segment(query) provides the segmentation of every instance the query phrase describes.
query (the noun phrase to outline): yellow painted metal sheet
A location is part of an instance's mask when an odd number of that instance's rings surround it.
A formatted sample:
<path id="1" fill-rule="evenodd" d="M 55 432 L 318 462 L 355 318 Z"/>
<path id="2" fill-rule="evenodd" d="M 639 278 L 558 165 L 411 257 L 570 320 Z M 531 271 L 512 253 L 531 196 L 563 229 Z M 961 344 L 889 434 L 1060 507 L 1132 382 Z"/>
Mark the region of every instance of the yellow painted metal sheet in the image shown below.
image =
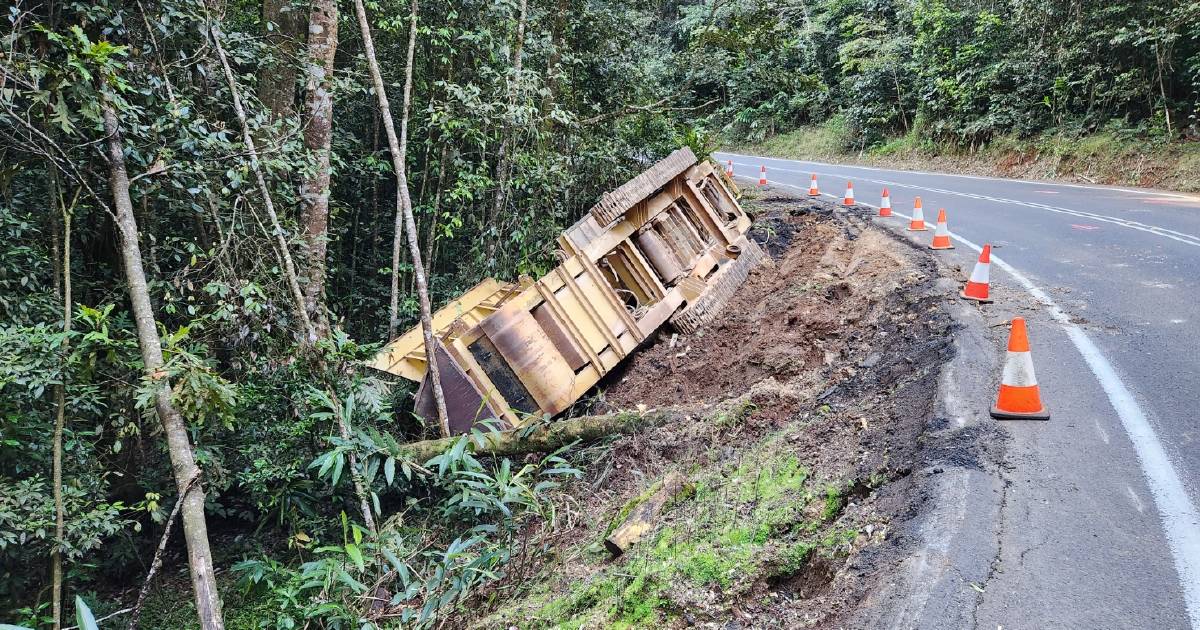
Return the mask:
<path id="1" fill-rule="evenodd" d="M 461 296 L 433 314 L 432 319 L 435 336 L 442 337 L 454 322 L 461 317 L 468 325 L 473 325 L 495 311 L 494 303 L 502 300 L 511 290 L 512 286 L 489 278 L 484 280 Z M 423 378 L 426 368 L 423 333 L 419 325 L 409 330 L 386 346 L 369 362 L 368 366 L 418 382 Z"/>

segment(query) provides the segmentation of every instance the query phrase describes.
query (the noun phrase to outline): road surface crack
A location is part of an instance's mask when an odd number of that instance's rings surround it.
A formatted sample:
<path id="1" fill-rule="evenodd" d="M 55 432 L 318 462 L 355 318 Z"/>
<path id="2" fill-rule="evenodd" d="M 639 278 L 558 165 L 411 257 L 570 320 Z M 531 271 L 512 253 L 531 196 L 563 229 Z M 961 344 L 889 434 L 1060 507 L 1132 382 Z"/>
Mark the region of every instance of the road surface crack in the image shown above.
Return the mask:
<path id="1" fill-rule="evenodd" d="M 1001 468 L 1000 475 L 1002 483 L 1000 504 L 998 512 L 999 518 L 999 525 L 996 532 L 997 543 L 995 553 L 989 565 L 988 571 L 982 584 L 977 585 L 975 603 L 971 610 L 972 628 L 979 629 L 978 612 L 983 603 L 991 581 L 1000 570 L 1003 559 L 1005 535 L 1006 531 L 1008 490 L 1012 482 Z"/>

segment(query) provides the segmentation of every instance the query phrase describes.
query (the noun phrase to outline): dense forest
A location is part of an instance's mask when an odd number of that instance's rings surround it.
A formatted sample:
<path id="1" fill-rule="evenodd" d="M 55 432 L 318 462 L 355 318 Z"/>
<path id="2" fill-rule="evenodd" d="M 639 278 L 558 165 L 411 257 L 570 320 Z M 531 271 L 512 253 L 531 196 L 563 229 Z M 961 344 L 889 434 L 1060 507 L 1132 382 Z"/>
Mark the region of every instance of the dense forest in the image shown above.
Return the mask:
<path id="1" fill-rule="evenodd" d="M 530 532 L 554 529 L 560 489 L 583 465 L 568 452 L 518 460 L 477 458 L 462 441 L 429 462 L 405 459 L 400 443 L 438 434 L 410 415 L 412 390 L 358 367 L 383 343 L 480 278 L 541 274 L 554 262 L 554 239 L 606 191 L 680 145 L 704 157 L 721 144 L 759 140 L 807 124 L 835 121 L 849 151 L 904 138 L 975 148 L 1000 135 L 1122 133 L 1170 144 L 1200 141 L 1200 1 L 1151 0 L 1093 3 L 1074 0 L 634 0 L 344 1 L 106 0 L 94 2 L 15 0 L 7 6 L 0 41 L 0 623 L 59 628 L 115 614 L 101 625 L 362 628 L 373 605 L 402 605 L 404 626 L 468 619 L 538 553 Z M 171 608 L 144 606 L 171 581 L 182 617 L 162 618 Z"/>

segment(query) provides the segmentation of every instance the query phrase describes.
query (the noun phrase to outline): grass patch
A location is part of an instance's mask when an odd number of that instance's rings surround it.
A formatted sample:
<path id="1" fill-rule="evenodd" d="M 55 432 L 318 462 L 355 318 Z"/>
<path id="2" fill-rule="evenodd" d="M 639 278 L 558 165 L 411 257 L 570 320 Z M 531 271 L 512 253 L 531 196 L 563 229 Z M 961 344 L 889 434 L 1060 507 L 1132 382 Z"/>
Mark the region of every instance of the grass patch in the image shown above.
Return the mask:
<path id="1" fill-rule="evenodd" d="M 781 431 L 743 452 L 739 459 L 711 465 L 695 475 L 693 496 L 668 507 L 656 531 L 614 562 L 585 563 L 595 568 L 589 577 L 564 586 L 532 587 L 528 595 L 483 621 L 488 628 L 518 621 L 522 628 L 643 627 L 668 624 L 687 608 L 687 592 L 714 590 L 732 597 L 781 572 L 800 572 L 818 553 L 822 557 L 844 556 L 858 532 L 830 525 L 845 505 L 844 485 L 815 483 L 813 472 L 791 452 L 788 432 Z M 608 523 L 619 524 L 638 505 L 661 487 L 657 482 L 618 509 Z M 740 404 L 710 418 L 714 422 L 754 413 L 752 404 Z M 552 569 L 545 577 L 553 585 Z"/>
<path id="2" fill-rule="evenodd" d="M 735 142 L 736 150 L 762 155 L 792 158 L 817 159 L 829 160 L 846 155 L 852 142 L 844 118 L 835 117 L 822 124 L 806 126 L 770 137 L 760 142 L 749 145 L 739 145 Z"/>
<path id="3" fill-rule="evenodd" d="M 837 518 L 845 504 L 845 498 L 841 489 L 832 485 L 826 488 L 825 499 L 825 505 L 822 512 L 822 521 L 830 522 Z"/>
<path id="4" fill-rule="evenodd" d="M 729 407 L 718 412 L 713 419 L 714 424 L 721 428 L 731 428 L 741 424 L 750 417 L 757 411 L 758 407 L 747 398 L 745 400 L 735 403 Z"/>

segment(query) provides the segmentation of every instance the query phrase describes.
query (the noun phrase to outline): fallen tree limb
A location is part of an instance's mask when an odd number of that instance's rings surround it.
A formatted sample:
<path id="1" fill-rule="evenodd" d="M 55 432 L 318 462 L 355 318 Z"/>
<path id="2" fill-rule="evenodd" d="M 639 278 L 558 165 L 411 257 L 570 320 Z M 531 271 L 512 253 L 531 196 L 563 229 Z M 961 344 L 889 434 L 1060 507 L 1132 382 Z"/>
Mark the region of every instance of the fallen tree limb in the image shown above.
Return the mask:
<path id="1" fill-rule="evenodd" d="M 576 441 L 589 442 L 614 434 L 632 433 L 639 430 L 664 424 L 672 418 L 672 414 L 658 411 L 644 414 L 626 413 L 598 416 L 587 416 L 543 424 L 533 428 L 526 428 L 475 434 L 471 438 L 475 445 L 475 452 L 502 456 L 555 450 Z M 398 455 L 411 461 L 424 462 L 450 449 L 460 437 L 452 437 L 401 444 Z"/>
<path id="2" fill-rule="evenodd" d="M 615 557 L 620 556 L 652 529 L 666 505 L 680 495 L 688 496 L 692 491 L 693 487 L 683 476 L 676 472 L 671 472 L 662 481 L 659 489 L 644 501 L 632 509 L 625 521 L 612 532 L 604 541 L 605 548 Z"/>

